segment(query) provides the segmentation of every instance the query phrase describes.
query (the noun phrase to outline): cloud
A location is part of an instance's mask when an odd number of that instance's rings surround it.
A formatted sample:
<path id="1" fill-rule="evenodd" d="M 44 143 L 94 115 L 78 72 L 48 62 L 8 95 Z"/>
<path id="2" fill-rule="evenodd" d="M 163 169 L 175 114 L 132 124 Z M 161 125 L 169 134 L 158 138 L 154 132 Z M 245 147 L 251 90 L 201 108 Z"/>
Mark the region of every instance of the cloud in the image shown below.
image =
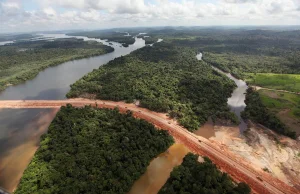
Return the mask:
<path id="1" fill-rule="evenodd" d="M 19 14 L 20 6 L 21 5 L 15 2 L 2 2 L 1 4 L 0 2 L 0 6 L 1 14 L 9 16 L 14 16 Z"/>
<path id="2" fill-rule="evenodd" d="M 268 10 L 269 13 L 274 14 L 282 13 L 283 11 L 283 7 L 280 3 L 274 2 L 273 3 L 272 1 L 271 6 Z"/>
<path id="3" fill-rule="evenodd" d="M 37 3 L 36 10 L 27 10 L 22 7 L 21 0 L 3 0 L 0 4 L 0 16 L 1 20 L 0 31 L 13 31 L 27 29 L 41 30 L 77 28 L 102 28 L 134 26 L 167 25 L 241 25 L 249 24 L 250 25 L 261 24 L 300 24 L 299 12 L 300 10 L 300 2 L 297 0 L 220 0 L 214 1 L 182 0 L 83 0 L 30 0 Z"/>
<path id="4" fill-rule="evenodd" d="M 224 2 L 229 3 L 239 3 L 237 4 L 242 3 L 255 3 L 259 1 L 257 0 L 223 0 Z"/>

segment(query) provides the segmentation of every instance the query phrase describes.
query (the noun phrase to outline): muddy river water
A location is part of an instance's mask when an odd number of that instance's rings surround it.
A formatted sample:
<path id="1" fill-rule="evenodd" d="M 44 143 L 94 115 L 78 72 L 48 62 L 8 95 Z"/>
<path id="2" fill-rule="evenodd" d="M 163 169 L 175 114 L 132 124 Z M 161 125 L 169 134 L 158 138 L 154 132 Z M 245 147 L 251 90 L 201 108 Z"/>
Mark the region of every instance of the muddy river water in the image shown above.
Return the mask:
<path id="1" fill-rule="evenodd" d="M 39 145 L 40 136 L 47 132 L 48 127 L 58 111 L 57 109 L 0 109 L 0 186 L 12 192 L 15 189 L 23 173 Z M 136 42 L 128 47 L 124 47 L 117 43 L 110 44 L 103 40 L 84 37 L 76 37 L 86 40 L 93 40 L 98 41 L 115 48 L 114 52 L 99 56 L 67 62 L 57 66 L 48 68 L 38 74 L 34 79 L 18 85 L 9 87 L 0 94 L 0 100 L 41 99 L 49 99 L 53 100 L 58 99 L 66 99 L 65 95 L 70 90 L 70 85 L 89 72 L 117 57 L 126 55 L 135 50 L 145 46 L 145 41 L 139 38 L 135 38 Z M 183 158 L 188 152 L 187 148 L 180 144 L 173 144 L 166 152 L 161 154 L 152 161 L 148 167 L 146 172 L 140 179 L 136 181 L 129 194 L 138 194 L 142 193 L 147 194 L 157 193 L 167 180 L 173 168 L 181 163 Z M 230 108 L 240 117 L 239 113 L 244 109 L 244 93 L 247 87 L 244 83 L 227 74 L 230 79 L 234 80 L 238 87 L 233 93 L 233 96 L 228 101 Z M 208 138 L 214 134 L 211 128 L 211 121 L 210 120 L 198 134 Z M 44 34 L 43 36 L 48 39 L 55 38 L 63 38 L 72 37 L 62 34 Z"/>
<path id="2" fill-rule="evenodd" d="M 47 109 L 22 109 L 18 110 L 6 109 L 0 109 L 0 187 L 4 188 L 11 192 L 16 187 L 21 177 L 23 172 L 29 163 L 39 144 L 40 136 L 46 132 L 49 125 L 55 116 L 57 110 Z M 9 87 L 0 94 L 0 100 L 35 99 L 65 99 L 66 94 L 70 88 L 69 86 L 86 74 L 115 58 L 126 55 L 135 50 L 145 46 L 145 41 L 139 38 L 135 38 L 136 42 L 128 47 L 124 47 L 117 43 L 108 44 L 108 42 L 98 39 L 83 37 L 76 37 L 86 40 L 94 40 L 110 46 L 114 47 L 115 51 L 104 55 L 78 60 L 70 61 L 54 67 L 50 67 L 41 72 L 33 79 L 18 85 Z M 69 36 L 62 34 L 44 34 L 45 39 L 57 38 L 68 38 Z"/>

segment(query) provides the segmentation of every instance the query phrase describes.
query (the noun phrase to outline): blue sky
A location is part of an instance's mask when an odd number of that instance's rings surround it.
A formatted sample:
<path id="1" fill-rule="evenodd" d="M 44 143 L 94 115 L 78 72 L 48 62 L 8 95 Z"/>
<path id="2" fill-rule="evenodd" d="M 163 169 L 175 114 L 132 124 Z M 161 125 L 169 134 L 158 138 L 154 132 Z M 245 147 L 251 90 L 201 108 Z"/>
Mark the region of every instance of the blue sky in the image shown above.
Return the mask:
<path id="1" fill-rule="evenodd" d="M 300 0 L 0 0 L 0 32 L 7 32 L 31 31 L 44 30 L 84 29 L 96 29 L 118 27 L 153 26 L 177 25 L 195 25 L 199 26 L 222 25 L 300 25 Z"/>

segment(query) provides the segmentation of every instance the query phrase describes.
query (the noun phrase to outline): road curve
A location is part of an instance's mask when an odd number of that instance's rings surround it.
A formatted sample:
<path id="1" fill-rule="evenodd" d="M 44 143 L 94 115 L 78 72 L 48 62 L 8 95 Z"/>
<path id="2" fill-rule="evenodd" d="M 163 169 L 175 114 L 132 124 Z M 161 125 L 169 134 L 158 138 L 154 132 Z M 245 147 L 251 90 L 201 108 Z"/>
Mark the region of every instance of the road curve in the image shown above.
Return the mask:
<path id="1" fill-rule="evenodd" d="M 121 112 L 125 112 L 128 110 L 132 111 L 134 116 L 138 118 L 144 119 L 158 127 L 169 131 L 170 134 L 178 141 L 182 143 L 192 151 L 203 156 L 207 156 L 218 166 L 224 171 L 231 175 L 236 181 L 243 181 L 250 185 L 250 186 L 255 193 L 270 193 L 279 194 L 286 193 L 291 194 L 300 193 L 296 188 L 287 185 L 281 181 L 273 177 L 257 172 L 252 168 L 246 165 L 231 155 L 229 155 L 214 145 L 213 143 L 206 139 L 195 135 L 179 125 L 174 121 L 158 113 L 142 108 L 136 106 L 132 104 L 128 104 L 121 102 L 106 101 L 100 100 L 78 99 L 69 99 L 67 100 L 6 100 L 0 101 L 0 108 L 13 108 L 17 109 L 22 108 L 58 108 L 67 104 L 71 104 L 76 107 L 81 107 L 88 105 L 96 106 L 100 108 L 113 108 L 118 107 Z"/>

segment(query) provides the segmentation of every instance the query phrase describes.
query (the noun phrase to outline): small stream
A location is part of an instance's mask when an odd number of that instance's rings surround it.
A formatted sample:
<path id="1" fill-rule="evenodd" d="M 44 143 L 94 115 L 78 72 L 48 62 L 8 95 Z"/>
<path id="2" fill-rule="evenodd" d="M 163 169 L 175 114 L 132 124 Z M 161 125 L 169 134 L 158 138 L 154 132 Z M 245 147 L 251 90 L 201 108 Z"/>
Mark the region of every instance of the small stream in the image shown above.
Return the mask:
<path id="1" fill-rule="evenodd" d="M 238 79 L 234 77 L 229 73 L 227 73 L 213 66 L 212 67 L 213 69 L 222 74 L 225 75 L 230 79 L 234 81 L 237 86 L 236 90 L 235 88 L 230 98 L 228 98 L 227 103 L 230 108 L 231 112 L 235 113 L 235 114 L 238 118 L 240 121 L 239 128 L 241 133 L 245 131 L 247 129 L 247 125 L 241 117 L 241 112 L 245 110 L 246 105 L 245 103 L 246 91 L 248 87 L 245 81 Z M 199 60 L 202 60 L 203 55 L 204 54 L 200 53 L 195 57 Z"/>

